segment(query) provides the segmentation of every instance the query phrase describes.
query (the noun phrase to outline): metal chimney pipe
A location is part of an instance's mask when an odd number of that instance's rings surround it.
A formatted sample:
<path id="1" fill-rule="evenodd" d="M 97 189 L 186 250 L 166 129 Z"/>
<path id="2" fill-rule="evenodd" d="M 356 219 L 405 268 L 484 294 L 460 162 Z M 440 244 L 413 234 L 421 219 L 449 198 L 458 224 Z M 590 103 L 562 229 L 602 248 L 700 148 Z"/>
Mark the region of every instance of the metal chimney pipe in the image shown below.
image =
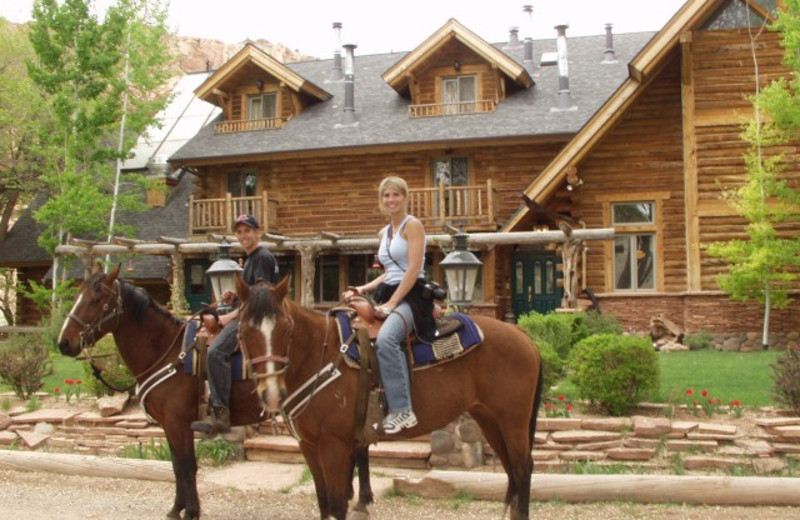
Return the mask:
<path id="1" fill-rule="evenodd" d="M 558 110 L 566 110 L 576 108 L 571 98 L 569 83 L 569 72 L 567 47 L 566 30 L 569 26 L 565 24 L 555 26 L 557 33 L 557 47 L 559 78 L 559 96 Z"/>
<path id="2" fill-rule="evenodd" d="M 509 47 L 516 47 L 520 46 L 519 36 L 518 38 L 519 28 L 516 26 L 512 26 L 509 30 L 510 35 L 509 38 Z"/>
<path id="3" fill-rule="evenodd" d="M 605 57 L 602 63 L 606 64 L 610 64 L 617 63 L 613 43 L 613 39 L 612 28 L 613 26 L 610 22 L 604 25 L 606 31 L 605 36 L 606 44 Z"/>
<path id="4" fill-rule="evenodd" d="M 333 63 L 333 69 L 330 76 L 330 82 L 336 82 L 344 80 L 344 75 L 342 71 L 341 36 L 342 22 L 334 22 L 333 25 L 335 39 L 335 43 Z"/>
<path id="5" fill-rule="evenodd" d="M 345 99 L 342 124 L 349 125 L 356 123 L 354 101 L 354 51 L 357 46 L 354 44 L 344 44 L 345 55 L 344 76 L 344 87 Z"/>
<path id="6" fill-rule="evenodd" d="M 524 40 L 524 52 L 523 65 L 529 74 L 533 74 L 535 68 L 533 60 L 533 44 L 532 40 L 533 24 L 532 19 L 533 9 L 533 5 L 523 5 L 523 12 L 527 13 L 528 17 L 528 21 L 525 39 Z"/>

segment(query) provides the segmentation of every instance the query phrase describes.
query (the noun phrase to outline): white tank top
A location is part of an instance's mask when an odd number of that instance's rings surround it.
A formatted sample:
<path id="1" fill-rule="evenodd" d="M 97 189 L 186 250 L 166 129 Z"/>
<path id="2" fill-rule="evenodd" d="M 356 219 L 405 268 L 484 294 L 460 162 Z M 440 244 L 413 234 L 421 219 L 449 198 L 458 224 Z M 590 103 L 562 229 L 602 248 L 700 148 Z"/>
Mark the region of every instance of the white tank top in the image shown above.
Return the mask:
<path id="1" fill-rule="evenodd" d="M 397 230 L 393 232 L 391 228 L 391 224 L 384 228 L 379 248 L 378 255 L 379 260 L 384 267 L 385 273 L 384 283 L 391 285 L 399 284 L 407 269 L 409 264 L 408 257 L 408 242 L 402 237 L 401 232 L 408 221 L 413 217 L 409 214 L 403 221 Z M 418 278 L 424 278 L 424 262 L 423 260 Z M 424 242 L 423 251 L 425 246 Z"/>

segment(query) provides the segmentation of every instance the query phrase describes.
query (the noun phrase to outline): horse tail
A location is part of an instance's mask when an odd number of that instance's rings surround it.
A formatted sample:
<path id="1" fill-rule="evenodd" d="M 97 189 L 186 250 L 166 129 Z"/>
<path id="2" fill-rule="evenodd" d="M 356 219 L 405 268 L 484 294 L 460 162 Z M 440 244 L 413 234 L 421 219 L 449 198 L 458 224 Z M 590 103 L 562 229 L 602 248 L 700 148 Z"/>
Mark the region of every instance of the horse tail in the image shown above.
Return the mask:
<path id="1" fill-rule="evenodd" d="M 529 451 L 533 449 L 534 443 L 534 437 L 536 429 L 538 414 L 542 398 L 543 390 L 543 362 L 540 356 L 538 375 L 532 410 L 532 414 L 529 425 Z"/>

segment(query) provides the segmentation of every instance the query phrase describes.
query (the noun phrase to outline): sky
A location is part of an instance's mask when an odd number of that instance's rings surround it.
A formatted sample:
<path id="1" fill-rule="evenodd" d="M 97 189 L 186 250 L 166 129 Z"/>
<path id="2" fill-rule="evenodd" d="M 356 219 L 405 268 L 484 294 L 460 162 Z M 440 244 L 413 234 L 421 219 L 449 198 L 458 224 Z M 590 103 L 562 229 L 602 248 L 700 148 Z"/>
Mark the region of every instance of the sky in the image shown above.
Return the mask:
<path id="1" fill-rule="evenodd" d="M 605 23 L 612 23 L 614 33 L 621 33 L 660 30 L 686 0 L 459 0 L 405 0 L 401 2 L 389 2 L 382 0 L 328 0 L 282 1 L 226 0 L 218 3 L 194 0 L 170 0 L 168 26 L 179 35 L 215 39 L 228 43 L 262 39 L 281 44 L 307 55 L 322 58 L 331 58 L 336 44 L 332 22 L 342 22 L 341 44 L 357 44 L 356 55 L 363 55 L 412 50 L 453 17 L 489 43 L 508 42 L 510 26 L 518 26 L 521 40 L 530 34 L 533 39 L 556 37 L 555 25 L 568 24 L 567 37 L 605 33 Z M 32 0 L 1 0 L 0 15 L 13 22 L 21 23 L 30 20 Z M 112 0 L 95 0 L 99 17 Z M 525 4 L 533 5 L 533 15 L 529 16 L 522 10 Z"/>

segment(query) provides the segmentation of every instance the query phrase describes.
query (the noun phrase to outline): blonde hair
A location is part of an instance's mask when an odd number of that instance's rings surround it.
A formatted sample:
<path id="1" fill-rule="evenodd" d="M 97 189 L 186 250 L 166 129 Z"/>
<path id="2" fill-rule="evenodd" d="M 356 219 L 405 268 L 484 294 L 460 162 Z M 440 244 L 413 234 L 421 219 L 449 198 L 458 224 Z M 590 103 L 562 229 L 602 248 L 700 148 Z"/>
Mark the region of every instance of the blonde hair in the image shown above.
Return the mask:
<path id="1" fill-rule="evenodd" d="M 382 213 L 387 214 L 387 212 L 383 204 L 383 194 L 388 189 L 392 189 L 402 194 L 406 200 L 407 205 L 408 190 L 408 186 L 405 180 L 396 176 L 390 176 L 383 179 L 380 184 L 378 189 L 379 201 L 379 207 Z"/>

